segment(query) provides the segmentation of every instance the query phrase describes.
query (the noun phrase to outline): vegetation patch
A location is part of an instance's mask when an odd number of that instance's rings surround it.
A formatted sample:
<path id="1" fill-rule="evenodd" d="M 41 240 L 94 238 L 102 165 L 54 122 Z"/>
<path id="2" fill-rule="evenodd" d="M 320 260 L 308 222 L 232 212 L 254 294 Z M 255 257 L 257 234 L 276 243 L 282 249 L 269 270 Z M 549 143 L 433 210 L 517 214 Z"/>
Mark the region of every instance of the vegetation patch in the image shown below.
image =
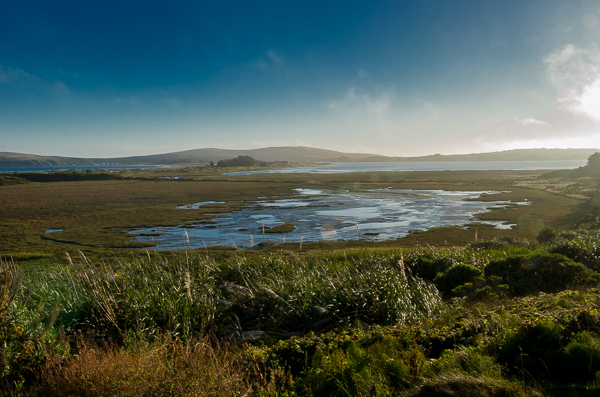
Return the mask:
<path id="1" fill-rule="evenodd" d="M 285 223 L 285 224 L 274 226 L 269 228 L 265 227 L 264 229 L 264 233 L 290 233 L 296 230 L 296 226 L 293 224 L 289 223 Z M 262 227 L 261 230 L 262 232 Z"/>
<path id="2" fill-rule="evenodd" d="M 194 219 L 207 219 L 264 196 L 288 197 L 297 186 L 334 189 L 376 188 L 370 174 L 207 177 L 205 171 L 191 168 L 186 170 L 126 171 L 121 176 L 144 175 L 144 179 L 15 184 L 0 187 L 0 385 L 7 395 L 202 395 L 425 396 L 429 395 L 502 396 L 541 395 L 597 395 L 600 391 L 600 311 L 598 229 L 568 229 L 599 211 L 594 203 L 533 187 L 514 186 L 515 179 L 536 179 L 535 173 L 377 173 L 377 180 L 396 188 L 499 189 L 510 200 L 531 199 L 532 205 L 516 206 L 483 216 L 497 217 L 518 223 L 514 230 L 500 230 L 473 222 L 468 228 L 436 228 L 392 241 L 334 241 L 272 245 L 267 242 L 247 251 L 228 245 L 176 252 L 153 252 L 129 243 L 131 228 L 200 224 L 175 208 L 177 203 L 213 200 L 229 201 L 224 207 L 194 210 Z M 169 171 L 185 176 L 186 180 L 152 180 L 152 175 L 165 176 Z M 47 241 L 46 229 L 64 229 L 48 235 L 59 241 L 84 245 L 74 246 Z"/>

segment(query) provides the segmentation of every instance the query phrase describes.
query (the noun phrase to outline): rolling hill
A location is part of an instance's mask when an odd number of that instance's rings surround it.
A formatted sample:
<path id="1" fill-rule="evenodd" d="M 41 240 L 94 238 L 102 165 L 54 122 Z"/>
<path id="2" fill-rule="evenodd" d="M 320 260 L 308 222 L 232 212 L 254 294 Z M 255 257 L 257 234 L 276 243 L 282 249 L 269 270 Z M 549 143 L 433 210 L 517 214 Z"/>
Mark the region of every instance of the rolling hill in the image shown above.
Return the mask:
<path id="1" fill-rule="evenodd" d="M 93 165 L 161 165 L 184 164 L 205 164 L 211 161 L 215 162 L 221 159 L 234 158 L 241 155 L 250 156 L 258 160 L 265 161 L 314 162 L 428 162 L 451 161 L 516 161 L 573 160 L 585 160 L 599 149 L 523 149 L 473 154 L 442 155 L 438 154 L 426 156 L 412 157 L 391 157 L 379 155 L 360 153 L 345 153 L 337 151 L 299 146 L 301 147 L 274 147 L 245 150 L 235 150 L 211 148 L 189 150 L 169 153 L 138 156 L 111 158 L 87 158 L 52 156 L 46 156 L 9 152 L 0 152 L 0 167 L 78 166 Z"/>

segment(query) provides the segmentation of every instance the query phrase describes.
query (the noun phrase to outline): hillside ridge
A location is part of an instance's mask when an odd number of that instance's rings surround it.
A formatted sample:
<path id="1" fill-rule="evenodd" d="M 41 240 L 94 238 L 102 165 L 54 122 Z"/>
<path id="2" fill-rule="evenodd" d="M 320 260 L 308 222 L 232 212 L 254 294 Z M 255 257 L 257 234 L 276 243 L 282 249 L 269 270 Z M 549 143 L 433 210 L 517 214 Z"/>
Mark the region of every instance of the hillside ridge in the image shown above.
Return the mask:
<path id="1" fill-rule="evenodd" d="M 158 154 L 109 158 L 89 158 L 54 156 L 48 156 L 11 152 L 0 152 L 0 167 L 57 166 L 114 165 L 159 165 L 182 164 L 205 164 L 211 161 L 216 162 L 221 159 L 234 158 L 241 155 L 249 156 L 262 161 L 316 162 L 429 162 L 452 161 L 529 161 L 564 160 L 585 160 L 599 149 L 520 149 L 483 153 L 445 155 L 437 154 L 425 156 L 405 157 L 393 157 L 375 154 L 359 153 L 346 153 L 338 151 L 300 146 L 295 147 L 287 146 L 240 150 L 211 148 L 194 149 L 182 151 Z"/>

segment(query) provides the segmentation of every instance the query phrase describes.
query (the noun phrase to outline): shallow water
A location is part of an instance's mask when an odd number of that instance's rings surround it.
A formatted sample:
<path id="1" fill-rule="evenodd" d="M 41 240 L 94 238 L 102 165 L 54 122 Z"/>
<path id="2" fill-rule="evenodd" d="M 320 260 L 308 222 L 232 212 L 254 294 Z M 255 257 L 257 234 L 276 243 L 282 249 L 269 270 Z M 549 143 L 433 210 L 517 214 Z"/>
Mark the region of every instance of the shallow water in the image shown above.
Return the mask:
<path id="1" fill-rule="evenodd" d="M 57 228 L 53 228 L 51 229 L 47 229 L 45 233 L 46 234 L 57 232 L 60 232 L 64 230 L 62 229 Z"/>
<path id="2" fill-rule="evenodd" d="M 133 236 L 133 241 L 158 243 L 156 249 L 179 249 L 218 245 L 233 245 L 237 247 L 248 247 L 263 242 L 281 243 L 286 242 L 363 239 L 368 240 L 387 240 L 405 236 L 412 230 L 423 230 L 439 226 L 465 225 L 473 221 L 475 214 L 514 204 L 525 205 L 529 202 L 477 201 L 479 197 L 500 192 L 488 191 L 469 192 L 461 191 L 391 189 L 377 189 L 341 194 L 333 191 L 309 189 L 296 189 L 296 197 L 290 199 L 270 200 L 260 200 L 239 211 L 215 216 L 216 224 L 198 224 L 191 227 L 166 227 L 144 228 L 128 231 L 133 235 L 153 233 L 163 233 L 159 236 Z M 262 233 L 262 229 L 279 225 L 292 222 L 296 227 L 295 232 L 284 234 Z M 512 226 L 500 221 L 476 221 L 500 228 L 508 228 Z M 178 208 L 188 211 L 199 207 L 202 202 Z"/>
<path id="3" fill-rule="evenodd" d="M 356 172 L 412 171 L 467 171 L 496 170 L 545 170 L 572 169 L 586 165 L 586 160 L 554 160 L 552 161 L 459 161 L 437 162 L 365 162 L 333 163 L 321 164 L 305 167 L 296 167 L 274 170 L 249 171 L 228 173 L 223 175 L 233 175 L 270 174 L 305 173 L 330 174 Z"/>

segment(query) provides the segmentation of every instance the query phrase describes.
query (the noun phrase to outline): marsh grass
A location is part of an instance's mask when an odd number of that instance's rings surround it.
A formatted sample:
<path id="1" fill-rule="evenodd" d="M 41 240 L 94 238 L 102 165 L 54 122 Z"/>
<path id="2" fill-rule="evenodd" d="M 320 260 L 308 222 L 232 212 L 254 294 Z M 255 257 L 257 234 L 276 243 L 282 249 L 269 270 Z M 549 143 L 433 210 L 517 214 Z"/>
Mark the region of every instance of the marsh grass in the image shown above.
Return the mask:
<path id="1" fill-rule="evenodd" d="M 323 258 L 304 261 L 297 257 L 285 258 L 275 255 L 266 255 L 257 260 L 250 260 L 240 257 L 224 267 L 223 271 L 232 283 L 246 289 L 246 294 L 230 291 L 226 297 L 233 303 L 231 311 L 237 312 L 237 319 L 249 317 L 247 326 L 264 328 L 271 331 L 290 332 L 305 332 L 312 329 L 322 329 L 351 323 L 357 320 L 369 323 L 391 324 L 419 319 L 436 313 L 442 306 L 440 296 L 432 284 L 417 278 L 406 281 L 396 264 L 391 265 L 374 257 L 340 262 Z"/>
<path id="2" fill-rule="evenodd" d="M 210 213 L 226 213 L 243 208 L 246 202 L 265 196 L 290 197 L 296 187 L 336 189 L 340 187 L 352 191 L 358 185 L 365 189 L 385 187 L 423 189 L 478 190 L 497 190 L 505 193 L 481 198 L 492 200 L 530 200 L 533 204 L 526 206 L 515 206 L 479 215 L 480 219 L 501 220 L 519 224 L 511 231 L 476 225 L 479 240 L 489 240 L 496 236 L 506 236 L 515 234 L 532 240 L 539 229 L 549 225 L 560 231 L 571 225 L 586 214 L 577 215 L 585 208 L 583 200 L 549 193 L 538 188 L 516 186 L 524 181 L 535 182 L 536 172 L 509 172 L 401 172 L 377 173 L 380 182 L 372 182 L 373 173 L 360 173 L 333 175 L 254 175 L 242 177 L 208 177 L 205 173 L 171 169 L 167 170 L 122 171 L 123 180 L 86 180 L 74 182 L 35 182 L 19 185 L 0 186 L 0 254 L 18 255 L 30 252 L 47 252 L 61 258 L 66 250 L 74 254 L 77 249 L 83 250 L 90 258 L 99 259 L 128 248 L 145 248 L 131 242 L 131 237 L 126 231 L 134 228 L 158 226 L 173 226 L 210 220 Z M 410 235 L 397 241 L 368 242 L 369 246 L 399 246 L 410 247 L 429 244 L 433 246 L 462 246 L 473 241 L 474 231 L 461 228 L 444 227 Z M 312 249 L 343 249 L 367 244 L 363 238 L 361 242 L 313 243 L 304 242 L 304 247 Z M 195 210 L 179 210 L 175 207 L 205 200 L 226 201 L 226 204 Z M 164 180 L 165 173 L 181 173 L 188 175 L 185 180 Z M 44 237 L 45 230 L 58 227 L 64 230 Z"/>
<path id="3" fill-rule="evenodd" d="M 81 263 L 71 265 L 72 271 L 79 287 L 78 298 L 83 311 L 78 326 L 89 332 L 95 332 L 93 328 L 102 325 L 110 338 L 121 338 L 123 331 L 134 331 L 156 336 L 166 332 L 171 335 L 186 338 L 200 335 L 214 323 L 217 294 L 215 279 L 217 272 L 214 263 L 197 256 L 170 260 L 166 257 L 148 255 L 147 259 L 142 258 L 125 261 L 119 260 L 110 264 L 105 263 L 95 266 L 83 256 Z"/>
<path id="4" fill-rule="evenodd" d="M 157 340 L 153 343 L 139 343 L 123 348 L 113 346 L 102 348 L 84 346 L 77 355 L 63 361 L 51 360 L 40 373 L 36 387 L 39 396 L 74 396 L 78 395 L 99 396 L 241 396 L 250 394 L 268 386 L 268 379 L 263 380 L 266 385 L 251 380 L 246 374 L 251 368 L 245 367 L 241 355 L 241 349 L 227 344 L 217 343 L 208 336 L 183 345 L 180 340 L 168 338 Z"/>
<path id="5" fill-rule="evenodd" d="M 0 388 L 5 387 L 9 389 L 19 388 L 27 382 L 31 380 L 35 373 L 43 364 L 46 358 L 50 356 L 62 357 L 68 353 L 69 347 L 61 330 L 54 327 L 59 308 L 54 305 L 46 305 L 40 304 L 31 288 L 33 282 L 25 278 L 25 272 L 12 261 L 0 259 Z"/>

